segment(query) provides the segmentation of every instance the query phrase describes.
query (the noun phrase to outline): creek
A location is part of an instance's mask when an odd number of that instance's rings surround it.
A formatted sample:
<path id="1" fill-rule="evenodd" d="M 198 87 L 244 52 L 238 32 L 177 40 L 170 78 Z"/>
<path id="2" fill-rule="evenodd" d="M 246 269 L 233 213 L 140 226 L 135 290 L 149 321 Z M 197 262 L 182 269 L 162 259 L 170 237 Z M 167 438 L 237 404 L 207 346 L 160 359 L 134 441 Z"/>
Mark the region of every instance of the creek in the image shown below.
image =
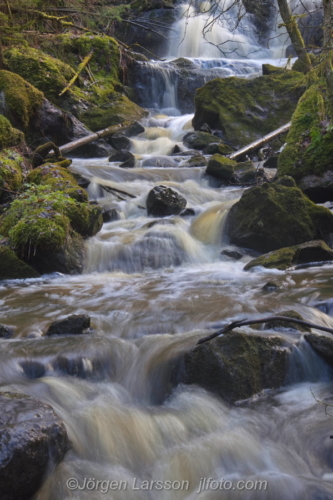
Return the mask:
<path id="1" fill-rule="evenodd" d="M 187 57 L 209 80 L 213 74 L 225 77 L 235 74 L 246 77 L 260 74 L 262 60 L 284 65 L 276 46 L 272 52 L 251 37 L 251 18 L 245 17 L 238 29 L 230 49 L 239 48 L 242 52 L 231 57 L 219 57 L 214 46 L 196 40 L 203 15 L 189 19 L 184 44 L 170 40 L 170 56 L 167 62 L 152 62 L 142 68 L 146 81 L 146 97 L 151 114 L 143 123 L 146 132 L 130 140 L 138 163 L 134 169 L 124 169 L 106 159 L 74 159 L 72 169 L 90 180 L 88 195 L 106 209 L 116 209 L 119 219 L 104 224 L 101 232 L 86 242 L 85 270 L 81 276 L 47 276 L 37 279 L 4 283 L 0 286 L 0 302 L 3 322 L 16 328 L 15 339 L 1 341 L 0 389 L 21 392 L 37 397 L 50 404 L 66 425 L 73 447 L 36 495 L 36 500 L 99 499 L 172 500 L 191 499 L 272 500 L 327 500 L 333 498 L 333 445 L 331 439 L 333 421 L 312 396 L 332 403 L 332 371 L 301 337 L 300 333 L 286 330 L 278 333 L 294 344 L 289 360 L 289 369 L 285 387 L 276 391 L 268 391 L 232 407 L 197 386 L 170 385 L 170 363 L 196 344 L 198 340 L 226 322 L 294 309 L 307 320 L 333 328 L 332 265 L 283 272 L 271 270 L 242 271 L 251 256 L 246 255 L 238 262 L 220 254 L 229 245 L 224 232 L 227 211 L 242 195 L 243 189 L 235 187 L 219 188 L 204 175 L 205 167 L 185 167 L 186 156 L 170 156 L 173 149 L 191 129 L 192 115 L 181 112 L 171 70 L 165 69 L 175 57 Z M 148 217 L 144 208 L 148 191 L 160 183 L 171 187 L 184 196 L 196 215 L 162 218 Z M 89 314 L 95 331 L 88 335 L 46 338 L 40 337 L 51 322 L 71 314 Z M 67 484 L 68 478 L 76 478 L 81 487 L 86 480 L 126 482 L 125 486 L 103 492 L 102 487 L 69 491 Z M 205 488 L 199 492 L 201 477 L 232 482 L 232 489 Z M 42 378 L 28 378 L 24 362 L 42 364 L 46 371 Z M 237 489 L 237 481 L 268 481 L 267 490 Z M 131 193 L 136 198 L 121 200 L 103 189 L 102 184 Z M 173 482 L 173 488 L 137 488 L 142 481 Z M 166 167 L 147 166 L 147 160 L 158 157 L 175 163 Z M 184 29 L 184 5 L 174 29 L 180 34 Z M 277 292 L 264 292 L 263 287 L 270 280 L 280 286 Z M 230 36 L 230 12 L 220 44 Z M 256 47 L 255 58 L 248 59 L 247 47 Z M 175 481 L 189 481 L 180 490 Z M 249 335 L 252 328 L 242 328 Z M 207 2 L 201 2 L 202 12 Z"/>

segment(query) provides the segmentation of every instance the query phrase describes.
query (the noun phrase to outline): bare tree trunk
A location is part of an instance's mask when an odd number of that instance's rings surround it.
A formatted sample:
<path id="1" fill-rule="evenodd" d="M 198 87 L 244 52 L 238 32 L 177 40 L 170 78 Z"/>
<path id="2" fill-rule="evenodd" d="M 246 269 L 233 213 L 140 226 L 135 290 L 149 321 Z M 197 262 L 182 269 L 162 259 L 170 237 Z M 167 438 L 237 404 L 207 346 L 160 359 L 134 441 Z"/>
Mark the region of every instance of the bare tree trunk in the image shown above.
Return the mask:
<path id="1" fill-rule="evenodd" d="M 324 23 L 323 27 L 324 35 L 324 56 L 327 60 L 324 72 L 327 86 L 328 107 L 329 107 L 328 111 L 330 115 L 331 120 L 333 120 L 333 69 L 332 65 L 333 45 L 332 34 L 333 36 L 333 11 L 332 0 L 323 0 L 324 14 Z"/>
<path id="2" fill-rule="evenodd" d="M 278 0 L 278 4 L 280 13 L 289 35 L 298 57 L 304 68 L 304 73 L 306 73 L 310 70 L 311 66 L 311 60 L 306 50 L 304 40 L 300 31 L 298 27 L 296 18 L 293 16 L 288 3 L 288 0 Z"/>

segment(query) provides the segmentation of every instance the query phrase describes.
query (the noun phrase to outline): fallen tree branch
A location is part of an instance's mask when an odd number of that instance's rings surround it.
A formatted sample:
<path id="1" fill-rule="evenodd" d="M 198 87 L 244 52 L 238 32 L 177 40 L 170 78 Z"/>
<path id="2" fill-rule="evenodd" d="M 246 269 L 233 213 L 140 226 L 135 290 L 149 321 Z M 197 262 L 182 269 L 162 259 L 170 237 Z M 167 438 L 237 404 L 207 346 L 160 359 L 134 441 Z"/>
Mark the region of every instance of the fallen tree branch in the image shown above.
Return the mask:
<path id="1" fill-rule="evenodd" d="M 74 84 L 83 70 L 84 70 L 90 61 L 93 55 L 93 51 L 91 51 L 83 60 L 79 65 L 77 71 L 66 87 L 62 90 L 58 97 L 60 97 L 68 91 Z"/>
<path id="2" fill-rule="evenodd" d="M 100 139 L 111 135 L 122 130 L 122 129 L 130 126 L 135 122 L 127 121 L 117 125 L 115 125 L 102 130 L 91 134 L 66 144 L 60 147 L 59 149 L 62 155 L 65 155 L 81 146 L 85 145 Z"/>
<path id="3" fill-rule="evenodd" d="M 260 139 L 253 142 L 241 149 L 229 155 L 229 159 L 235 159 L 240 157 L 257 149 L 268 142 L 285 133 L 288 132 L 291 126 L 291 121 L 285 125 L 279 128 Z"/>
<path id="4" fill-rule="evenodd" d="M 209 341 L 217 337 L 222 334 L 228 333 L 238 327 L 251 325 L 254 324 L 261 324 L 270 322 L 275 321 L 281 321 L 291 323 L 299 324 L 299 325 L 327 332 L 333 335 L 333 329 L 325 327 L 308 322 L 302 320 L 286 317 L 288 316 L 272 316 L 264 318 L 250 320 L 246 319 L 238 320 L 231 323 L 225 327 L 204 338 L 200 339 L 196 344 L 199 345 Z"/>

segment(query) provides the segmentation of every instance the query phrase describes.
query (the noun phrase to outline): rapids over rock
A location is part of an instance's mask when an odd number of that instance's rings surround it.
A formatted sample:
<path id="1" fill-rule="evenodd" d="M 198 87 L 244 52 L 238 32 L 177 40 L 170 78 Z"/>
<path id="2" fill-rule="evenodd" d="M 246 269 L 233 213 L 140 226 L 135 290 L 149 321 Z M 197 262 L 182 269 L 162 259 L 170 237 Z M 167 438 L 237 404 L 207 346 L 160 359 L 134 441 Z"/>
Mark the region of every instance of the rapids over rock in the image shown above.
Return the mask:
<path id="1" fill-rule="evenodd" d="M 264 334 L 282 337 L 289 344 L 287 374 L 283 388 L 265 391 L 233 406 L 198 386 L 181 383 L 182 357 L 202 337 L 229 322 L 293 309 L 308 321 L 333 328 L 332 284 L 332 265 L 281 271 L 260 268 L 246 273 L 244 267 L 254 256 L 244 252 L 238 261 L 220 252 L 231 248 L 226 235 L 227 212 L 243 193 L 244 187 L 221 187 L 205 174 L 205 167 L 188 167 L 183 137 L 192 130 L 194 90 L 210 79 L 235 75 L 250 78 L 260 75 L 263 61 L 285 66 L 284 42 L 269 47 L 256 37 L 252 14 L 246 14 L 234 33 L 231 10 L 225 20 L 223 29 L 214 28 L 207 36 L 213 45 L 199 38 L 208 4 L 205 0 L 197 6 L 182 4 L 169 45 L 167 61 L 138 62 L 138 87 L 144 95 L 139 103 L 150 109 L 150 115 L 141 122 L 146 131 L 130 139 L 130 150 L 135 157 L 135 168 L 120 168 L 120 162 L 109 162 L 108 158 L 74 159 L 71 169 L 89 180 L 88 196 L 112 216 L 98 234 L 86 241 L 84 273 L 79 276 L 47 275 L 40 278 L 2 283 L 0 287 L 1 321 L 15 330 L 13 339 L 1 339 L 0 378 L 2 391 L 20 392 L 40 399 L 51 406 L 65 424 L 72 447 L 35 495 L 34 500 L 100 500 L 107 498 L 114 500 L 218 500 L 327 500 L 333 497 L 333 447 L 331 439 L 333 421 L 315 399 L 332 402 L 332 369 L 305 341 L 301 332 L 286 328 Z M 146 215 L 146 198 L 151 189 L 160 185 L 170 187 L 187 200 L 188 213 L 160 218 Z M 91 317 L 92 329 L 87 335 L 42 337 L 51 322 L 73 314 L 87 314 Z M 184 57 L 190 68 L 186 77 L 192 86 L 187 99 L 183 101 L 182 72 L 173 61 Z M 267 489 L 255 489 L 254 484 L 267 481 Z M 272 19 L 266 38 L 270 38 L 276 20 Z M 218 488 L 209 487 L 208 479 L 218 482 Z M 250 335 L 255 331 L 247 326 L 242 332 Z M 276 287 L 263 289 L 267 282 L 274 282 Z M 222 43 L 224 54 L 215 47 Z M 181 153 L 172 155 L 176 145 Z M 183 14 L 189 9 L 190 17 L 186 19 Z"/>

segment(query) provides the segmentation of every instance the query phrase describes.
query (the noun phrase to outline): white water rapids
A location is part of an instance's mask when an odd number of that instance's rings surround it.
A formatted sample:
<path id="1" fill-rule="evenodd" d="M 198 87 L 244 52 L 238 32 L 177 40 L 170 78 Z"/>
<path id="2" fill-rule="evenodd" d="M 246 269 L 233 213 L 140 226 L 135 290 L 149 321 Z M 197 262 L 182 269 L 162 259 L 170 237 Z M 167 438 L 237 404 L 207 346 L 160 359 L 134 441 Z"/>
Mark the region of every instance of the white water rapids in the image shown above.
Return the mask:
<path id="1" fill-rule="evenodd" d="M 73 447 L 42 487 L 34 500 L 195 500 L 328 500 L 333 498 L 333 446 L 331 438 L 333 422 L 312 396 L 332 404 L 332 372 L 297 332 L 277 332 L 294 343 L 285 387 L 276 391 L 268 391 L 232 407 L 197 386 L 170 385 L 172 363 L 204 336 L 226 322 L 294 309 L 307 320 L 333 327 L 331 300 L 333 289 L 331 265 L 304 270 L 243 272 L 244 265 L 251 257 L 247 254 L 238 262 L 220 254 L 227 243 L 224 229 L 228 209 L 242 195 L 242 189 L 216 187 L 204 174 L 204 167 L 187 168 L 186 157 L 168 155 L 191 128 L 191 115 L 173 117 L 155 113 L 144 122 L 145 133 L 132 139 L 132 150 L 138 162 L 135 169 L 123 169 L 105 159 L 74 160 L 72 169 L 90 179 L 89 196 L 103 207 L 117 210 L 119 219 L 104 224 L 102 231 L 86 242 L 85 272 L 80 276 L 46 276 L 39 279 L 4 283 L 0 286 L 1 322 L 16 327 L 14 340 L 1 340 L 0 388 L 33 395 L 52 405 L 65 424 Z M 196 215 L 158 219 L 146 216 L 145 203 L 150 188 L 161 183 L 171 187 L 184 196 Z M 83 313 L 91 315 L 94 334 L 44 339 L 40 336 L 51 322 L 69 315 Z M 190 39 L 174 55 L 193 56 L 201 66 L 208 65 L 206 56 L 219 57 L 205 44 L 202 56 Z M 22 368 L 25 361 L 41 363 L 46 371 L 42 378 L 28 378 Z M 125 482 L 127 489 L 82 488 L 88 479 L 94 484 L 105 481 Z M 174 489 L 137 489 L 141 481 L 171 481 Z M 231 489 L 200 488 L 202 478 L 231 482 Z M 237 489 L 238 481 L 267 481 L 267 490 Z M 126 191 L 136 197 L 122 200 L 103 189 L 102 185 Z M 229 68 L 250 64 L 245 60 L 219 58 L 219 64 Z M 144 161 L 153 157 L 174 162 L 166 167 L 143 166 Z M 278 292 L 266 293 L 261 289 L 270 280 L 281 286 Z M 169 109 L 175 107 L 176 101 L 167 94 L 161 96 Z M 68 478 L 75 478 L 82 489 L 68 490 Z M 198 38 L 198 29 L 188 24 L 187 36 Z M 236 35 L 251 44 L 251 32 Z M 176 481 L 187 482 L 183 489 L 176 488 Z M 263 61 L 258 58 L 254 63 L 258 69 Z M 61 369 L 64 358 L 68 375 Z"/>

